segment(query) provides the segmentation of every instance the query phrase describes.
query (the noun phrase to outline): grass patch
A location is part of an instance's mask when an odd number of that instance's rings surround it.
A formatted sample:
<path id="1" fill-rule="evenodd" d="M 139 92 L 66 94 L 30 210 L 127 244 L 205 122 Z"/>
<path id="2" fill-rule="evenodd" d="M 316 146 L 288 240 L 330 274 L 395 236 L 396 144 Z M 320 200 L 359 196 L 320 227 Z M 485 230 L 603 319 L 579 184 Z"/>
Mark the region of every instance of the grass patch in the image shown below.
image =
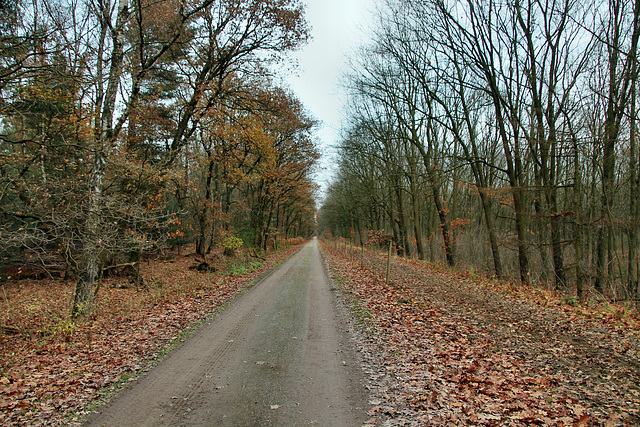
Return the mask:
<path id="1" fill-rule="evenodd" d="M 240 276 L 245 274 L 250 273 L 262 267 L 263 263 L 258 261 L 253 261 L 245 260 L 240 262 L 234 263 L 227 268 L 226 273 L 232 276 Z"/>

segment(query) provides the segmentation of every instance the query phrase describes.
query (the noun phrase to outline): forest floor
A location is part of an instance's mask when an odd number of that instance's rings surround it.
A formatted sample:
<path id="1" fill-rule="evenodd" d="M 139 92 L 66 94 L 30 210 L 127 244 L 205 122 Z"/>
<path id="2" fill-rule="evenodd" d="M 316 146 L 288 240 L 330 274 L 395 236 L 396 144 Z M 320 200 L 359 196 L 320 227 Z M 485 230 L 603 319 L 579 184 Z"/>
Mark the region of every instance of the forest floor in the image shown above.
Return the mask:
<path id="1" fill-rule="evenodd" d="M 183 248 L 182 254 L 170 253 L 163 259 L 152 261 L 142 267 L 147 289 L 137 290 L 128 285 L 128 277 L 105 278 L 98 293 L 98 310 L 92 318 L 79 321 L 72 320 L 69 315 L 74 289 L 73 281 L 53 280 L 23 280 L 0 283 L 0 426 L 27 425 L 31 426 L 69 424 L 81 418 L 90 404 L 107 398 L 149 368 L 167 352 L 185 339 L 214 313 L 242 293 L 263 275 L 300 248 L 299 244 L 279 252 L 272 252 L 263 259 L 245 256 L 227 258 L 215 253 L 208 259 L 218 268 L 218 272 L 199 272 L 190 268 L 197 264 L 192 248 Z"/>
<path id="2" fill-rule="evenodd" d="M 364 328 L 360 344 L 366 356 L 373 397 L 370 424 L 389 426 L 404 425 L 547 425 L 570 426 L 602 425 L 607 426 L 640 425 L 640 325 L 636 312 L 604 303 L 577 304 L 574 300 L 555 296 L 544 290 L 513 285 L 421 262 L 393 258 L 389 284 L 385 285 L 386 255 L 367 251 L 362 268 L 359 250 L 353 256 L 329 243 L 324 248 L 334 276 L 349 299 Z"/>
<path id="3" fill-rule="evenodd" d="M 381 426 L 416 425 L 585 425 L 640 425 L 640 322 L 636 313 L 622 306 L 595 302 L 580 304 L 541 289 L 518 286 L 413 260 L 393 259 L 390 284 L 385 285 L 386 255 L 368 250 L 361 268 L 359 252 L 352 257 L 328 243 L 322 246 L 337 284 L 361 327 L 358 339 L 371 392 L 368 424 Z M 145 265 L 147 289 L 120 288 L 127 279 L 105 279 L 99 294 L 99 310 L 93 318 L 76 322 L 68 317 L 74 283 L 52 280 L 5 282 L 0 285 L 0 425 L 45 425 L 72 424 L 81 419 L 93 402 L 105 400 L 181 342 L 201 324 L 251 286 L 262 275 L 298 249 L 299 245 L 261 260 L 242 258 L 229 263 L 219 274 L 189 270 L 195 261 L 193 255 L 177 255 Z"/>

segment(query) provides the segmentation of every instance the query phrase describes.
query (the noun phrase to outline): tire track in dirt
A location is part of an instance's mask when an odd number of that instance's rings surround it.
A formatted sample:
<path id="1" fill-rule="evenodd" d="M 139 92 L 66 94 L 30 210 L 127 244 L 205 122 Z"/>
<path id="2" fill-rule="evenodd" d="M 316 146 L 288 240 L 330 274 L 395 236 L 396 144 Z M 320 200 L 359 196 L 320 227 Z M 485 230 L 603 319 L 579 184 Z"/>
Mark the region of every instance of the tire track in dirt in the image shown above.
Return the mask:
<path id="1" fill-rule="evenodd" d="M 155 391 L 176 390 L 172 395 L 158 393 L 150 395 L 146 393 L 139 395 L 130 387 L 121 394 L 127 396 L 120 399 L 118 413 L 127 414 L 128 425 L 155 425 L 148 420 L 157 420 L 162 425 L 174 425 L 203 387 L 203 383 L 211 381 L 211 374 L 234 348 L 236 339 L 243 334 L 255 319 L 255 314 L 259 308 L 259 304 L 270 289 L 261 285 L 271 277 L 285 275 L 291 267 L 292 263 L 290 258 L 278 269 L 272 272 L 239 298 L 235 305 L 240 309 L 233 311 L 223 311 L 215 320 L 216 327 L 211 327 L 214 322 L 209 322 L 208 327 L 200 331 L 189 340 L 189 346 L 185 344 L 173 351 L 183 361 L 177 364 L 168 359 L 161 362 L 146 377 L 142 377 L 138 383 L 151 382 Z M 118 420 L 111 424 L 111 418 L 116 419 L 112 410 L 96 421 L 90 420 L 88 425 L 117 425 Z M 150 406 L 149 410 L 144 412 L 138 411 L 141 406 Z"/>
<path id="2" fill-rule="evenodd" d="M 249 300 L 249 304 L 238 302 L 239 311 L 229 314 L 229 320 L 224 322 L 229 327 L 214 331 L 215 336 L 211 336 L 208 329 L 202 335 L 193 337 L 194 347 L 190 352 L 196 356 L 185 359 L 194 366 L 186 375 L 188 385 L 181 389 L 185 391 L 178 396 L 173 396 L 159 404 L 163 409 L 165 414 L 163 422 L 169 425 L 176 424 L 183 414 L 191 411 L 192 402 L 201 400 L 202 395 L 211 392 L 211 388 L 217 389 L 220 387 L 212 381 L 216 372 L 233 351 L 236 346 L 236 342 L 247 330 L 255 320 L 260 307 L 260 301 L 266 297 L 271 288 L 264 286 L 258 289 L 259 285 L 271 278 L 276 280 L 288 273 L 292 266 L 292 262 L 288 260 L 278 270 L 274 270 L 256 284 L 255 296 Z M 217 344 L 212 351 L 208 350 L 211 346 L 212 341 Z M 212 326 L 210 321 L 207 326 Z"/>

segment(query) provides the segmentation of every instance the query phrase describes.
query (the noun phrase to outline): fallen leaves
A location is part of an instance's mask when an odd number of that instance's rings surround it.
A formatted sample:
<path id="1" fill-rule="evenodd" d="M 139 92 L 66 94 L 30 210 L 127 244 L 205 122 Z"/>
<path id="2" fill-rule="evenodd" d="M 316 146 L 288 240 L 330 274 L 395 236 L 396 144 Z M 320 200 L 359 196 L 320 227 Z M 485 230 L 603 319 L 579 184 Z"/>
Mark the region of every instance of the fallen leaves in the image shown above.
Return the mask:
<path id="1" fill-rule="evenodd" d="M 455 272 L 436 271 L 417 261 L 394 260 L 390 284 L 385 286 L 386 260 L 380 255 L 367 253 L 364 269 L 338 251 L 324 245 L 328 260 L 356 314 L 368 332 L 363 348 L 370 361 L 368 369 L 375 395 L 369 415 L 385 425 L 513 425 L 627 425 L 640 423 L 640 402 L 629 397 L 638 395 L 640 383 L 638 354 L 640 333 L 637 321 L 629 316 L 624 324 L 602 311 L 564 304 L 547 292 L 484 281 Z"/>
<path id="2" fill-rule="evenodd" d="M 0 425 L 53 425 L 74 423 L 81 418 L 83 409 L 87 404 L 103 397 L 112 388 L 120 387 L 122 383 L 134 380 L 137 373 L 147 368 L 152 360 L 165 351 L 174 341 L 184 339 L 183 331 L 201 322 L 247 287 L 261 274 L 291 254 L 296 248 L 270 255 L 261 267 L 241 276 L 230 276 L 205 274 L 189 270 L 190 257 L 180 257 L 174 262 L 155 262 L 148 269 L 151 273 L 149 290 L 140 292 L 131 289 L 103 286 L 99 294 L 100 310 L 96 318 L 72 323 L 59 314 L 68 311 L 73 292 L 73 284 L 56 281 L 26 281 L 6 290 L 8 306 L 1 319 L 11 327 L 34 331 L 30 334 L 0 335 Z"/>

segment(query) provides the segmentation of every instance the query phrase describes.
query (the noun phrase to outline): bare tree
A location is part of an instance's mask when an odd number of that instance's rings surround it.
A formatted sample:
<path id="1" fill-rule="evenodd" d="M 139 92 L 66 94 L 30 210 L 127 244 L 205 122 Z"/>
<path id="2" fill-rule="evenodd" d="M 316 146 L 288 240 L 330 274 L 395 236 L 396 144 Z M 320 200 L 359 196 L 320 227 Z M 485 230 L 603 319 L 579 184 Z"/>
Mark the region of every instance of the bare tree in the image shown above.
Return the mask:
<path id="1" fill-rule="evenodd" d="M 620 0 L 609 0 L 608 5 L 608 15 L 605 16 L 600 37 L 606 52 L 608 69 L 606 92 L 605 96 L 606 104 L 603 139 L 602 176 L 603 183 L 602 188 L 601 219 L 611 227 L 613 223 L 613 210 L 614 206 L 613 195 L 615 191 L 616 148 L 620 143 L 619 139 L 623 119 L 628 106 L 635 80 L 637 80 L 637 64 L 638 44 L 640 37 L 640 1 L 628 2 Z M 604 290 L 606 259 L 607 229 L 602 227 L 598 230 L 596 256 L 596 272 L 595 289 L 601 292 Z M 613 233 L 608 235 L 613 238 Z"/>

